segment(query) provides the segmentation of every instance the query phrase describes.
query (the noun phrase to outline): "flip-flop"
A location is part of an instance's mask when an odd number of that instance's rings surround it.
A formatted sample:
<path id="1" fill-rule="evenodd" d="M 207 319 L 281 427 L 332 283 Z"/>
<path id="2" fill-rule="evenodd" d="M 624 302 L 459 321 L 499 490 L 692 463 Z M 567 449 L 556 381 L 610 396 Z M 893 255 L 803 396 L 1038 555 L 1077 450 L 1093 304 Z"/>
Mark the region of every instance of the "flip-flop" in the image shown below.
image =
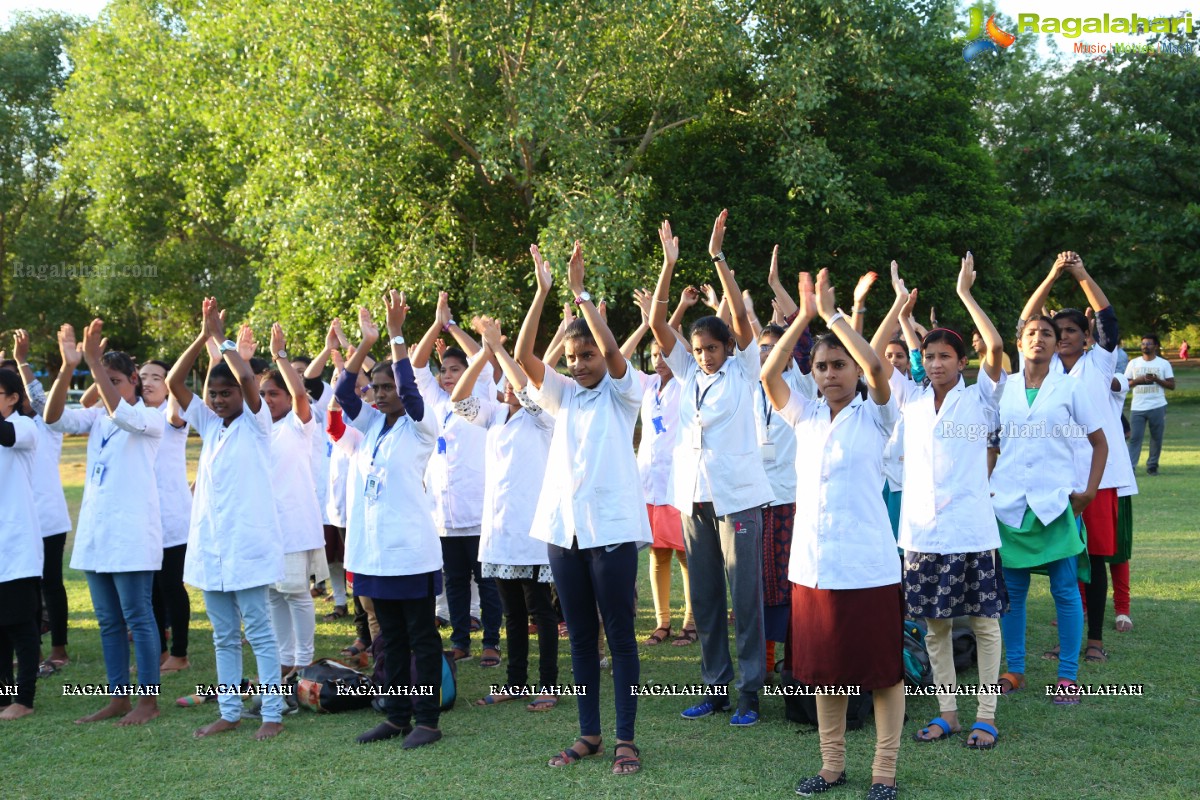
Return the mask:
<path id="1" fill-rule="evenodd" d="M 496 648 L 484 648 L 483 653 L 480 659 L 480 667 L 485 668 L 489 668 L 498 667 L 501 662 L 501 652 Z"/>
<path id="2" fill-rule="evenodd" d="M 514 695 L 503 693 L 492 693 L 476 701 L 475 704 L 478 707 L 484 707 L 509 702 L 515 699 Z"/>
<path id="3" fill-rule="evenodd" d="M 39 666 L 37 674 L 37 678 L 47 678 L 55 674 L 70 663 L 68 659 L 45 659 Z"/>
<path id="4" fill-rule="evenodd" d="M 969 749 L 984 750 L 992 749 L 999 741 L 1000 735 L 996 727 L 990 724 L 978 721 L 972 726 L 970 734 L 964 746 Z M 978 742 L 976 731 L 982 731 L 989 734 L 993 737 L 993 741 L 989 743 Z"/>
<path id="5" fill-rule="evenodd" d="M 950 739 L 959 731 L 954 730 L 948 721 L 941 717 L 936 717 L 930 721 L 926 727 L 913 734 L 911 738 L 915 741 L 923 743 L 929 743 L 943 741 Z M 922 737 L 922 733 L 927 735 L 931 733 L 931 728 L 935 725 L 942 729 L 943 733 L 937 736 Z"/>
<path id="6" fill-rule="evenodd" d="M 1056 684 L 1053 704 L 1063 706 L 1071 706 L 1080 704 L 1081 699 L 1078 693 L 1078 684 L 1074 681 L 1067 679 L 1059 679 Z"/>

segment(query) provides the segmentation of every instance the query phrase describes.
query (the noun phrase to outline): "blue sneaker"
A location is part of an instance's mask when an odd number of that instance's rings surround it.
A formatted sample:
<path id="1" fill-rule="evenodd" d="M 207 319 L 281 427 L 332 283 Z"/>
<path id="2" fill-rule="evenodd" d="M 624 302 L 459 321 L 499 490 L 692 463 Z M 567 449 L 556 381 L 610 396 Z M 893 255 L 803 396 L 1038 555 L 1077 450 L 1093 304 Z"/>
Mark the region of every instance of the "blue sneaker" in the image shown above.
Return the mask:
<path id="1" fill-rule="evenodd" d="M 730 704 L 727 696 L 713 695 L 705 695 L 701 702 L 681 712 L 681 716 L 686 719 L 700 719 L 714 714 L 720 711 L 728 711 Z"/>
<path id="2" fill-rule="evenodd" d="M 743 710 L 739 709 L 731 718 L 730 723 L 733 726 L 746 727 L 751 726 L 757 723 L 759 719 L 759 715 L 758 711 L 753 709 Z"/>

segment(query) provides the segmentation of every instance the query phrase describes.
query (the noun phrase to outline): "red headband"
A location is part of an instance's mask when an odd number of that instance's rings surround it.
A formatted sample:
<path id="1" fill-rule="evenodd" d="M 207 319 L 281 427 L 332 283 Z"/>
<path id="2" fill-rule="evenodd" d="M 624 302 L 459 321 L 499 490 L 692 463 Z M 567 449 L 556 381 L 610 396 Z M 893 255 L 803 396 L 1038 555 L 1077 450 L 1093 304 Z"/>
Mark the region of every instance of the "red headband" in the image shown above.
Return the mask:
<path id="1" fill-rule="evenodd" d="M 952 335 L 960 341 L 960 343 L 964 343 L 962 337 L 956 332 L 950 329 L 946 328 L 936 328 L 929 331 L 929 335 L 937 331 L 943 331 L 948 333 Z"/>

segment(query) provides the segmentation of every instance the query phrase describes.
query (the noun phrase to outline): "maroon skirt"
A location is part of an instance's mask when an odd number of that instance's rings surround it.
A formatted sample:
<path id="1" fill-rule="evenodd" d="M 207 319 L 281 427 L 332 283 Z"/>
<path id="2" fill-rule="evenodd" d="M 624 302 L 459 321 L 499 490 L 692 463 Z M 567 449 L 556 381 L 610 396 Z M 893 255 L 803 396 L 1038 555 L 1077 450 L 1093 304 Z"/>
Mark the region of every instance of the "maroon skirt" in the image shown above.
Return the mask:
<path id="1" fill-rule="evenodd" d="M 894 686 L 904 679 L 902 630 L 904 609 L 902 586 L 898 583 L 874 588 L 837 590 L 814 589 L 798 585 L 792 585 L 791 644 L 792 671 L 797 680 L 815 686 L 857 686 L 866 691 Z"/>

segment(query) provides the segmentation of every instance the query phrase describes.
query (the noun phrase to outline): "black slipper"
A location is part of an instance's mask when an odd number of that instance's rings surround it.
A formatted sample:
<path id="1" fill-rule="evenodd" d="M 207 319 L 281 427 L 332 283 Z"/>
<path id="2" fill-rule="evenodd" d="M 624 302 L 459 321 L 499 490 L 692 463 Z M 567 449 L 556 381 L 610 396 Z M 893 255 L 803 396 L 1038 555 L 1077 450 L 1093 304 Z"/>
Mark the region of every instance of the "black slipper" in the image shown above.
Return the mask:
<path id="1" fill-rule="evenodd" d="M 421 726 L 417 726 L 406 737 L 402 745 L 402 749 L 412 749 L 436 742 L 442 738 L 442 732 L 438 729 L 433 729 Z"/>
<path id="2" fill-rule="evenodd" d="M 386 740 L 399 736 L 408 736 L 414 729 L 410 726 L 398 727 L 387 721 L 380 722 L 380 724 L 358 736 L 356 742 L 363 744 Z"/>

